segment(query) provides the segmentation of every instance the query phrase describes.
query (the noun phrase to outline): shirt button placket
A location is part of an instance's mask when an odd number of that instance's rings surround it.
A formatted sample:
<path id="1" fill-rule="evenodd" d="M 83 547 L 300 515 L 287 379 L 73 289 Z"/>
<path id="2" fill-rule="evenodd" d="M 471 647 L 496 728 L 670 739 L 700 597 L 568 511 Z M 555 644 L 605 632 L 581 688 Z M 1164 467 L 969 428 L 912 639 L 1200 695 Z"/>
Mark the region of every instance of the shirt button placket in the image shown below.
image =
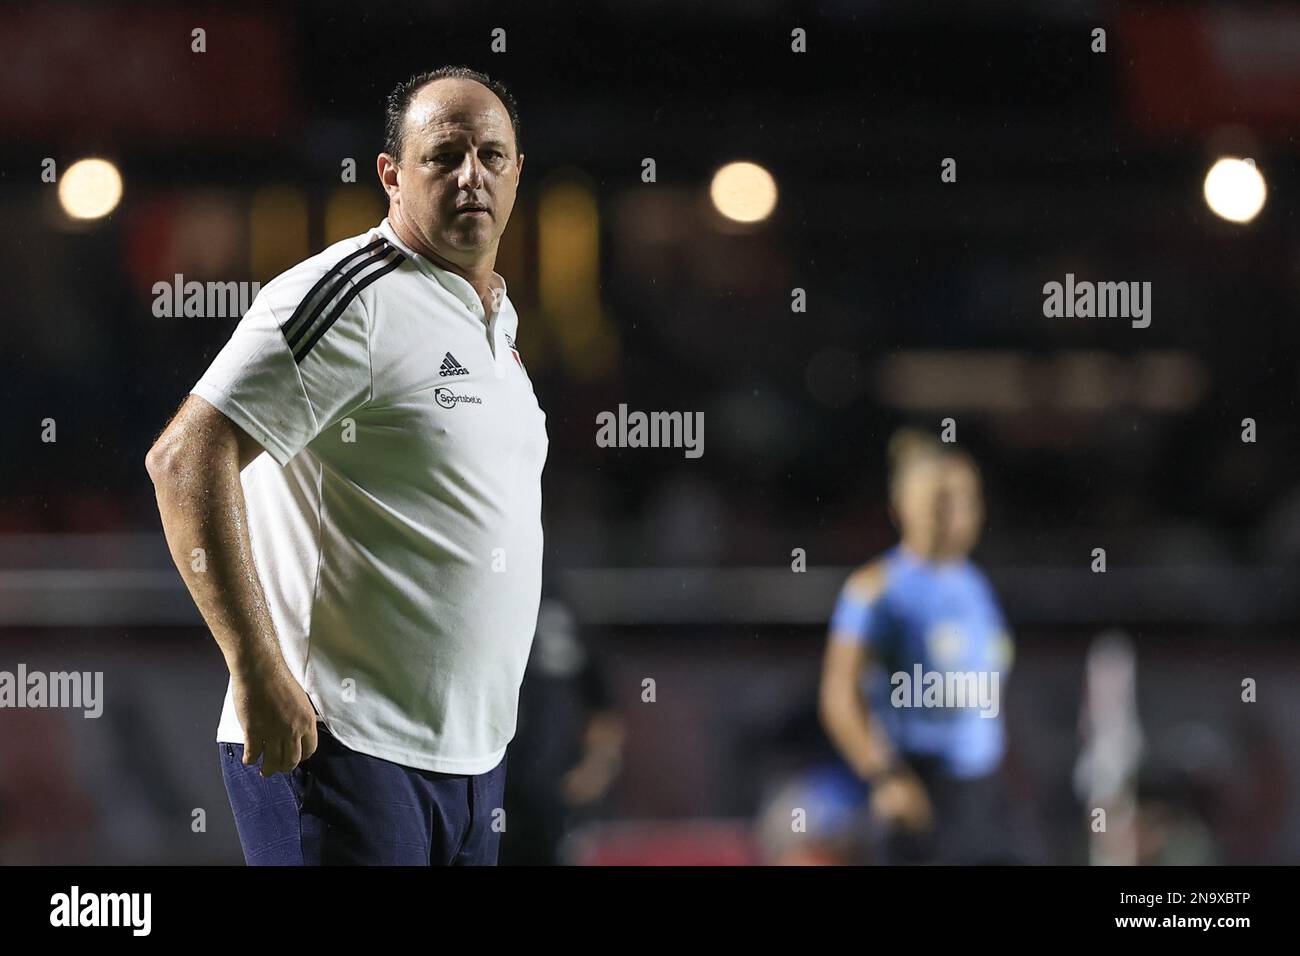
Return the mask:
<path id="1" fill-rule="evenodd" d="M 501 340 L 502 336 L 497 327 L 498 312 L 493 318 L 490 324 L 489 329 L 493 344 L 494 366 L 494 374 L 496 378 L 501 378 L 505 375 L 502 365 L 502 357 L 504 353 L 504 345 Z"/>

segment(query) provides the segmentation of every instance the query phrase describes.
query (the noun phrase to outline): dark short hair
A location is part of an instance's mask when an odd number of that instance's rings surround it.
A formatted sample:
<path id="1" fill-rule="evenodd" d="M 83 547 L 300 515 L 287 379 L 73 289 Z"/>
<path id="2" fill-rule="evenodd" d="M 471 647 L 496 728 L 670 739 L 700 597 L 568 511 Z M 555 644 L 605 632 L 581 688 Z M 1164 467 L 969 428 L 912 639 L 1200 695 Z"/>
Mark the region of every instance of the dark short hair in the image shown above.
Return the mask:
<path id="1" fill-rule="evenodd" d="M 398 84 L 386 98 L 384 150 L 400 162 L 404 145 L 407 112 L 411 101 L 419 90 L 433 81 L 446 78 L 474 80 L 490 90 L 503 102 L 509 117 L 515 138 L 516 153 L 520 151 L 520 123 L 516 101 L 504 84 L 466 66 L 447 66 L 436 70 L 421 72 Z"/>

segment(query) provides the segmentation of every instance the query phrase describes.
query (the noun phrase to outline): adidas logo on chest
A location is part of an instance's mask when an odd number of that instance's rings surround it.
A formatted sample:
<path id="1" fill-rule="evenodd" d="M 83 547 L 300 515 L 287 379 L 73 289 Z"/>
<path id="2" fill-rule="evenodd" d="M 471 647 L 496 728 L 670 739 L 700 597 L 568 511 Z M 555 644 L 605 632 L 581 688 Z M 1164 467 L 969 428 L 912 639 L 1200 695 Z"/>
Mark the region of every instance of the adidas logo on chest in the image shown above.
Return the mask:
<path id="1" fill-rule="evenodd" d="M 469 374 L 469 370 L 460 364 L 450 352 L 447 352 L 441 364 L 439 373 L 440 377 L 445 377 Z"/>

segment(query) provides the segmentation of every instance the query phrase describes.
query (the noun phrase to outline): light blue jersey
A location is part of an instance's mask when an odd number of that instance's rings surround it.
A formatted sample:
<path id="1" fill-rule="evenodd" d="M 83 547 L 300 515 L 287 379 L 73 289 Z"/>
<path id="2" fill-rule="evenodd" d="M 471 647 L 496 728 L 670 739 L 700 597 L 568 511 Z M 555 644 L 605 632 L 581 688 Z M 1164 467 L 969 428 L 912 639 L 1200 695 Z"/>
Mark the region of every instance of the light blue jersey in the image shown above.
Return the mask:
<path id="1" fill-rule="evenodd" d="M 834 639 L 864 643 L 874 658 L 864 688 L 874 716 L 880 720 L 894 747 L 905 756 L 939 757 L 949 775 L 966 778 L 980 776 L 996 770 L 1005 750 L 1005 736 L 1002 704 L 1012 660 L 1011 634 L 986 576 L 969 560 L 936 564 L 919 558 L 899 544 L 883 555 L 883 585 L 872 599 L 865 596 L 851 582 L 842 589 L 830 624 Z"/>

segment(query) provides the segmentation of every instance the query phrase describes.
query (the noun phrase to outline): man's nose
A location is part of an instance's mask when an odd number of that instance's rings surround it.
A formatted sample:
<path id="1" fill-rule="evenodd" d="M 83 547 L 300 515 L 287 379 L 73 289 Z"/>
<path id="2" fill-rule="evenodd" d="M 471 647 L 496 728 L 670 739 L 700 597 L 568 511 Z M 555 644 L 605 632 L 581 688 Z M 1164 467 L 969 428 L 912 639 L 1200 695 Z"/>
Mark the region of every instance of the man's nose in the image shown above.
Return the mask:
<path id="1" fill-rule="evenodd" d="M 459 185 L 465 188 L 478 188 L 482 183 L 482 167 L 476 156 L 471 153 L 467 157 L 466 162 L 462 165 L 459 175 Z"/>

